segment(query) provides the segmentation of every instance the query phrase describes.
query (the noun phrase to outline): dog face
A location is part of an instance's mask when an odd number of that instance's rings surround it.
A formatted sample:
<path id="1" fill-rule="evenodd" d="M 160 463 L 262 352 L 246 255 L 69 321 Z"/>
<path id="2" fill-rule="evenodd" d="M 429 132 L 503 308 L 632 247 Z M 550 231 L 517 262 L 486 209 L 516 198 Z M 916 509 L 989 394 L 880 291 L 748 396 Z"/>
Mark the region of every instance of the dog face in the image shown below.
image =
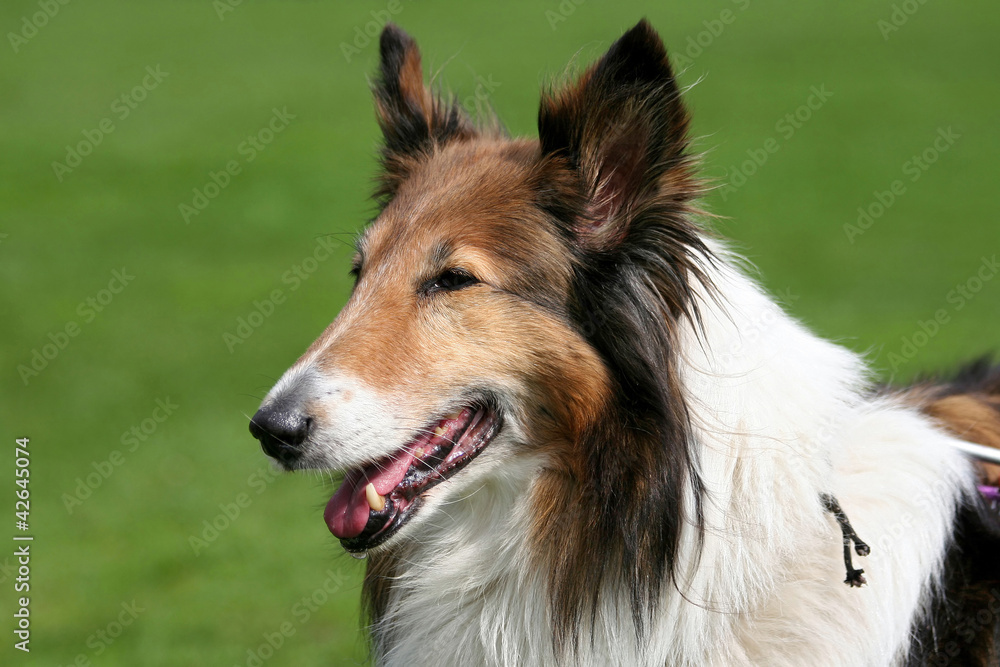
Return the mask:
<path id="1" fill-rule="evenodd" d="M 384 142 L 379 198 L 384 208 L 358 241 L 354 291 L 342 312 L 268 394 L 250 426 L 266 452 L 288 469 L 342 470 L 347 478 L 326 507 L 325 521 L 347 550 L 359 552 L 391 545 L 447 501 L 500 474 L 515 460 L 534 464 L 531 490 L 536 547 L 573 555 L 552 560 L 557 612 L 571 625 L 611 562 L 635 573 L 635 603 L 652 599 L 672 555 L 680 522 L 683 481 L 693 468 L 685 431 L 685 410 L 671 362 L 674 322 L 690 313 L 699 253 L 708 254 L 689 219 L 689 203 L 699 191 L 685 152 L 687 119 L 661 41 L 644 21 L 624 36 L 575 83 L 543 96 L 537 141 L 507 139 L 498 128 L 474 127 L 459 108 L 435 97 L 424 87 L 416 44 L 397 28 L 388 25 L 381 39 L 381 72 L 374 91 Z M 593 550 L 565 548 L 584 542 L 597 545 Z"/>
<path id="2" fill-rule="evenodd" d="M 567 241 L 536 204 L 540 176 L 537 145 L 464 129 L 426 148 L 408 136 L 404 154 L 387 154 L 387 186 L 392 192 L 382 212 L 360 237 L 354 262 L 356 286 L 344 310 L 270 392 L 252 423 L 267 452 L 286 467 L 347 470 L 347 479 L 326 510 L 327 525 L 349 550 L 368 550 L 387 540 L 436 495 L 430 491 L 491 447 L 477 474 L 463 474 L 449 488 L 453 490 L 488 473 L 488 461 L 517 453 L 517 445 L 547 439 L 540 433 L 564 433 L 586 420 L 606 387 L 602 362 L 566 318 L 573 268 Z M 399 109 L 422 116 L 428 132 L 442 120 L 420 78 L 419 54 L 410 38 L 390 28 L 383 38 L 383 79 L 377 91 L 387 142 L 411 119 Z"/>

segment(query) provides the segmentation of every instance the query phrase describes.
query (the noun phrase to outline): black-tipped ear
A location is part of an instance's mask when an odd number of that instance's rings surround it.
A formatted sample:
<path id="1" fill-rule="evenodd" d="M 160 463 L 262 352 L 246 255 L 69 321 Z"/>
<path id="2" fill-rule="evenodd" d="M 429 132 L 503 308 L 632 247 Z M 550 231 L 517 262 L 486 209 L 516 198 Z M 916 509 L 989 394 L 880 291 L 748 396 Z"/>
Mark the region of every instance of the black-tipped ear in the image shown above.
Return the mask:
<path id="1" fill-rule="evenodd" d="M 395 24 L 387 23 L 381 35 L 379 75 L 373 87 L 378 121 L 384 136 L 383 159 L 384 174 L 380 195 L 391 196 L 400 182 L 405 178 L 414 161 L 451 140 L 472 137 L 475 131 L 465 114 L 457 104 L 446 102 L 435 96 L 424 86 L 420 53 L 415 41 Z"/>
<path id="2" fill-rule="evenodd" d="M 605 228 L 621 227 L 649 199 L 688 201 L 696 194 L 697 188 L 686 153 L 688 118 L 662 42 L 648 21 L 642 20 L 615 42 L 604 56 L 584 73 L 576 83 L 543 96 L 539 114 L 539 133 L 543 155 L 564 161 L 580 177 L 587 201 L 585 221 L 579 221 L 582 231 L 595 236 L 606 236 Z"/>

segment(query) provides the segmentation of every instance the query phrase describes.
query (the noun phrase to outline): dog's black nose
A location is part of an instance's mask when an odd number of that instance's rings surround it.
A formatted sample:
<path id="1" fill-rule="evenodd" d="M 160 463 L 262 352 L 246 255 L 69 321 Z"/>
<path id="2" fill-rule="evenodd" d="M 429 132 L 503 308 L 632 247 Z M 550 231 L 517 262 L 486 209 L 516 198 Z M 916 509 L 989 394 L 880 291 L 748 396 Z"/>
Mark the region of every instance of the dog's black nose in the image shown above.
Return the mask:
<path id="1" fill-rule="evenodd" d="M 259 439 L 263 452 L 285 464 L 290 464 L 300 457 L 302 452 L 301 446 L 308 436 L 312 420 L 301 412 L 283 405 L 279 402 L 260 409 L 250 421 L 249 429 L 254 438 Z"/>

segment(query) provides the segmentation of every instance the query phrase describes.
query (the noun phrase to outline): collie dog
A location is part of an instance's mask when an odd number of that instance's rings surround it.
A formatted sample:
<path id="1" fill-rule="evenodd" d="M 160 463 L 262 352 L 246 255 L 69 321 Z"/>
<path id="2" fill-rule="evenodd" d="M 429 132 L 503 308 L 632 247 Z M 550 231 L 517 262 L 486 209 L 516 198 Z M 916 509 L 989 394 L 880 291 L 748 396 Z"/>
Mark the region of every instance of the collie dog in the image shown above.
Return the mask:
<path id="1" fill-rule="evenodd" d="M 537 140 L 510 138 L 496 120 L 473 121 L 459 105 L 427 89 L 415 41 L 393 24 L 383 29 L 374 98 L 384 141 L 377 192 L 379 214 L 357 240 L 353 293 L 340 314 L 268 393 L 250 428 L 266 452 L 287 470 L 342 471 L 346 477 L 325 508 L 324 519 L 345 550 L 368 560 L 363 590 L 374 662 L 379 665 L 784 666 L 997 665 L 1000 628 L 1000 533 L 984 495 L 995 469 L 975 465 L 959 447 L 1000 445 L 1000 370 L 982 361 L 948 379 L 899 388 L 878 387 L 861 356 L 815 336 L 782 310 L 742 269 L 740 259 L 706 229 L 681 93 L 659 36 L 644 20 L 624 34 L 582 77 L 542 94 Z"/>

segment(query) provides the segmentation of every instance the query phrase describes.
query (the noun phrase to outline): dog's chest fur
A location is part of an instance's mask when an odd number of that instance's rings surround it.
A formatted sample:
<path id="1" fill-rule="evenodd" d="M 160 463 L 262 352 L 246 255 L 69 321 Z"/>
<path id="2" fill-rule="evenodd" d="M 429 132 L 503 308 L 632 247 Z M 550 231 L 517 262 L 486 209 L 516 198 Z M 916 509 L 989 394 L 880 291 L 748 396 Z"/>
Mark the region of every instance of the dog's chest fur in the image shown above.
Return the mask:
<path id="1" fill-rule="evenodd" d="M 638 640 L 626 601 L 612 588 L 603 591 L 594 624 L 586 623 L 576 653 L 565 662 L 577 665 L 688 665 L 849 666 L 902 664 L 909 648 L 911 627 L 934 586 L 950 537 L 961 488 L 974 488 L 968 463 L 947 446 L 946 437 L 913 410 L 888 399 L 863 399 L 865 367 L 854 354 L 816 338 L 792 320 L 735 270 L 724 268 L 712 277 L 727 305 L 703 300 L 704 332 L 683 339 L 682 373 L 701 455 L 699 468 L 706 484 L 704 541 L 699 550 L 693 530 L 683 534 L 677 586 L 666 589 L 643 638 Z M 511 467 L 495 464 L 488 483 L 468 497 L 456 497 L 432 523 L 418 525 L 398 555 L 384 611 L 373 630 L 379 665 L 518 665 L 555 663 L 546 581 L 527 539 L 531 523 L 530 488 L 543 461 L 529 461 Z M 869 585 L 860 589 L 845 587 L 839 527 L 820 505 L 820 494 L 833 492 L 873 552 L 856 564 L 864 568 Z"/>

